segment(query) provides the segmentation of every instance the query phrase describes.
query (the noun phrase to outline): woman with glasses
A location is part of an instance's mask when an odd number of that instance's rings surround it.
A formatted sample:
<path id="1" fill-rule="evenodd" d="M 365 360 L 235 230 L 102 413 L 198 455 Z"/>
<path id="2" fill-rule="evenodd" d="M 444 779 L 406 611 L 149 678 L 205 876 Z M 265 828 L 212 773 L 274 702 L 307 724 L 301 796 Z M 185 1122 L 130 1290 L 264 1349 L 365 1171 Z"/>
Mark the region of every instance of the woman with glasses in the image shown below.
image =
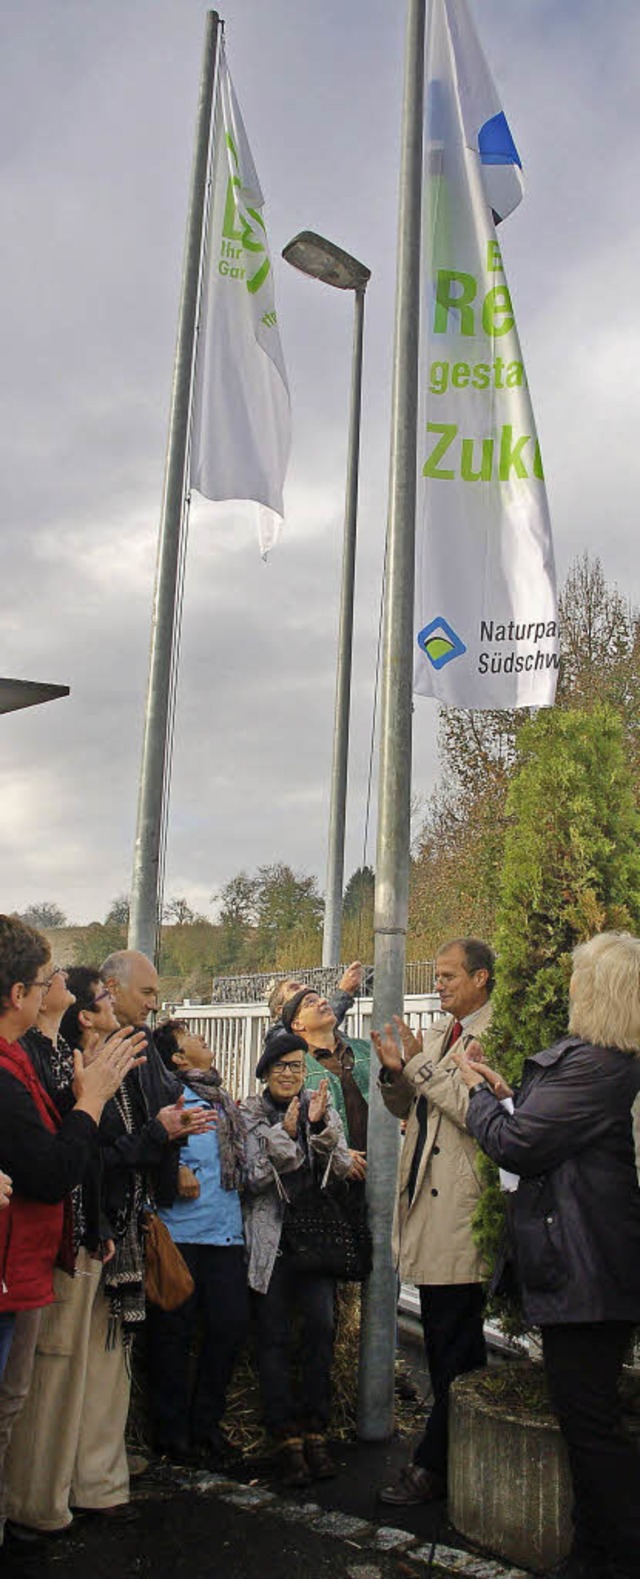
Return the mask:
<path id="1" fill-rule="evenodd" d="M 101 1166 L 96 1148 L 81 1184 L 72 1193 L 75 1264 L 73 1279 L 57 1268 L 54 1272 L 55 1303 L 43 1311 L 29 1397 L 15 1429 L 7 1462 L 7 1514 L 14 1525 L 50 1532 L 65 1528 L 72 1520 L 70 1505 L 84 1507 L 109 1506 L 118 1501 L 127 1472 L 124 1436 L 129 1400 L 129 1385 L 121 1333 L 112 1344 L 106 1344 L 110 1309 L 104 1289 L 103 1267 L 112 1260 L 115 1246 L 101 1206 Z M 96 966 L 51 970 L 37 1023 L 21 1040 L 48 1092 L 61 1114 L 73 1103 L 73 1048 L 79 1048 L 89 1062 L 118 1028 L 110 996 Z"/>
<path id="2" fill-rule="evenodd" d="M 135 1065 L 143 1039 L 125 1028 L 86 1065 L 80 1053 L 75 1053 L 73 1087 L 66 1112 L 62 1116 L 20 1039 L 39 1022 L 53 1029 L 63 994 L 62 973 L 51 971 L 49 946 L 45 937 L 12 916 L 0 915 L 0 1156 L 14 1184 L 10 1204 L 0 1217 L 0 1317 L 15 1316 L 14 1334 L 0 1387 L 0 1545 L 4 1526 L 4 1467 L 11 1434 L 28 1392 L 42 1310 L 54 1302 L 53 1274 L 55 1264 L 73 1273 L 73 1230 L 70 1193 L 82 1181 L 94 1155 L 103 1108 Z M 42 1016 L 42 1006 L 53 985 L 57 989 L 49 1018 Z"/>
<path id="3" fill-rule="evenodd" d="M 353 1164 L 340 1117 L 330 1104 L 327 1080 L 310 1094 L 304 1088 L 306 1043 L 278 1025 L 268 1032 L 255 1075 L 264 1082 L 264 1091 L 241 1104 L 247 1128 L 245 1215 L 249 1285 L 253 1293 L 257 1326 L 258 1364 L 266 1425 L 277 1444 L 280 1473 L 285 1484 L 303 1486 L 313 1478 L 328 1478 L 337 1472 L 325 1442 L 331 1403 L 331 1369 L 333 1352 L 335 1277 L 319 1272 L 299 1272 L 281 1236 L 288 1202 L 293 1204 L 316 1178 L 346 1179 Z M 296 1313 L 300 1320 L 302 1344 L 299 1390 L 295 1396 L 292 1374 L 293 1324 Z"/>

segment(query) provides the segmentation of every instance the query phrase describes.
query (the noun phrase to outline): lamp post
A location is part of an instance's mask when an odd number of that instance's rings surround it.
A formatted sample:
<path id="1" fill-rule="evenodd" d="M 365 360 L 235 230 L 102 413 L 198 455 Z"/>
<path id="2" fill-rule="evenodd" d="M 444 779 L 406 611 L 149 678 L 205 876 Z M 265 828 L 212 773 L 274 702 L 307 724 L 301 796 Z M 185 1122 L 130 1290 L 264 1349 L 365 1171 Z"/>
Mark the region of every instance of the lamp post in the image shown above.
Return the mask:
<path id="1" fill-rule="evenodd" d="M 303 272 L 339 289 L 354 291 L 354 321 L 345 516 L 337 665 L 324 927 L 322 963 L 326 966 L 340 963 L 341 931 L 351 678 L 361 399 L 364 297 L 371 270 L 335 244 L 312 232 L 305 230 L 283 248 L 284 259 Z"/>

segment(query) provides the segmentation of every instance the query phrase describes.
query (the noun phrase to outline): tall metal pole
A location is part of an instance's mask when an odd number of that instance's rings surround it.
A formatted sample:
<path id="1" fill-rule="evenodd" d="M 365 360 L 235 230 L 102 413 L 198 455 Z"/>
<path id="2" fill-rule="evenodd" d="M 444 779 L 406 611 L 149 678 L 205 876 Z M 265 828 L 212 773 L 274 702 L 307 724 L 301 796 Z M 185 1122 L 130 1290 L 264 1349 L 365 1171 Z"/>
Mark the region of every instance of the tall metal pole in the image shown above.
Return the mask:
<path id="1" fill-rule="evenodd" d="M 141 764 L 128 945 L 154 958 L 157 952 L 159 889 L 163 813 L 167 791 L 171 679 L 177 628 L 177 592 L 178 586 L 198 294 L 202 250 L 214 86 L 220 22 L 215 10 L 207 13 L 186 237 L 170 411 L 168 441 L 157 555 L 149 671 Z"/>
<path id="2" fill-rule="evenodd" d="M 422 161 L 425 35 L 425 0 L 408 0 L 401 168 L 389 507 L 387 535 L 387 579 L 383 653 L 377 856 L 376 861 L 373 1027 L 379 1029 L 402 1009 L 409 879 L 414 572 Z M 367 1440 L 384 1440 L 393 1430 L 397 1279 L 391 1256 L 391 1233 L 398 1158 L 398 1123 L 385 1110 L 377 1086 L 378 1062 L 373 1051 L 368 1140 L 369 1169 L 367 1186 L 374 1240 L 374 1266 L 364 1294 L 359 1376 L 358 1433 Z"/>
<path id="3" fill-rule="evenodd" d="M 341 955 L 341 931 L 350 710 L 354 592 L 359 466 L 364 310 L 365 286 L 354 291 L 354 323 L 346 497 L 334 723 L 334 733 L 322 963 L 326 966 L 339 964 Z"/>

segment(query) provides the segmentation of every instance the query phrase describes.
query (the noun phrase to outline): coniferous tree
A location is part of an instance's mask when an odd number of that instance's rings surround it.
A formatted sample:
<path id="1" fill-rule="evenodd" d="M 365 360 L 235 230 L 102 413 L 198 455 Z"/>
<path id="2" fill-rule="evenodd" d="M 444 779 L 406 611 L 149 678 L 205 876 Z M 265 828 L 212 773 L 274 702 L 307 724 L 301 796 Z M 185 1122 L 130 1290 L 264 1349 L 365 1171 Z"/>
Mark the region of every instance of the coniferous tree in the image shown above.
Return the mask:
<path id="1" fill-rule="evenodd" d="M 501 1070 L 512 1085 L 519 1083 L 525 1058 L 551 1044 L 566 1031 L 572 952 L 576 945 L 603 930 L 636 930 L 640 922 L 640 814 L 636 802 L 634 778 L 627 758 L 623 720 L 610 707 L 597 703 L 591 711 L 545 709 L 519 731 L 516 769 L 507 799 L 508 827 L 494 940 L 498 957 L 491 1032 L 485 1042 L 488 1062 Z M 484 1176 L 492 1181 L 476 1212 L 477 1239 L 491 1260 L 504 1217 L 493 1165 L 483 1161 Z"/>

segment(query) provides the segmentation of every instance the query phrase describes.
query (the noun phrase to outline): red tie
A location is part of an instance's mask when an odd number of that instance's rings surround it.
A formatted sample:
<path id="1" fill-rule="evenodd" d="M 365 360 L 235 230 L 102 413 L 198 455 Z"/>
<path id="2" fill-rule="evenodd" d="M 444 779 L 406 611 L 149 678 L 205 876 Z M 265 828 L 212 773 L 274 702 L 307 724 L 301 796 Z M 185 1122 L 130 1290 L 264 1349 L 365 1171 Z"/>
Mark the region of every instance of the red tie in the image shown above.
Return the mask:
<path id="1" fill-rule="evenodd" d="M 463 1028 L 462 1024 L 459 1020 L 455 1020 L 452 1028 L 450 1040 L 448 1046 L 448 1050 L 455 1044 L 462 1034 Z"/>

